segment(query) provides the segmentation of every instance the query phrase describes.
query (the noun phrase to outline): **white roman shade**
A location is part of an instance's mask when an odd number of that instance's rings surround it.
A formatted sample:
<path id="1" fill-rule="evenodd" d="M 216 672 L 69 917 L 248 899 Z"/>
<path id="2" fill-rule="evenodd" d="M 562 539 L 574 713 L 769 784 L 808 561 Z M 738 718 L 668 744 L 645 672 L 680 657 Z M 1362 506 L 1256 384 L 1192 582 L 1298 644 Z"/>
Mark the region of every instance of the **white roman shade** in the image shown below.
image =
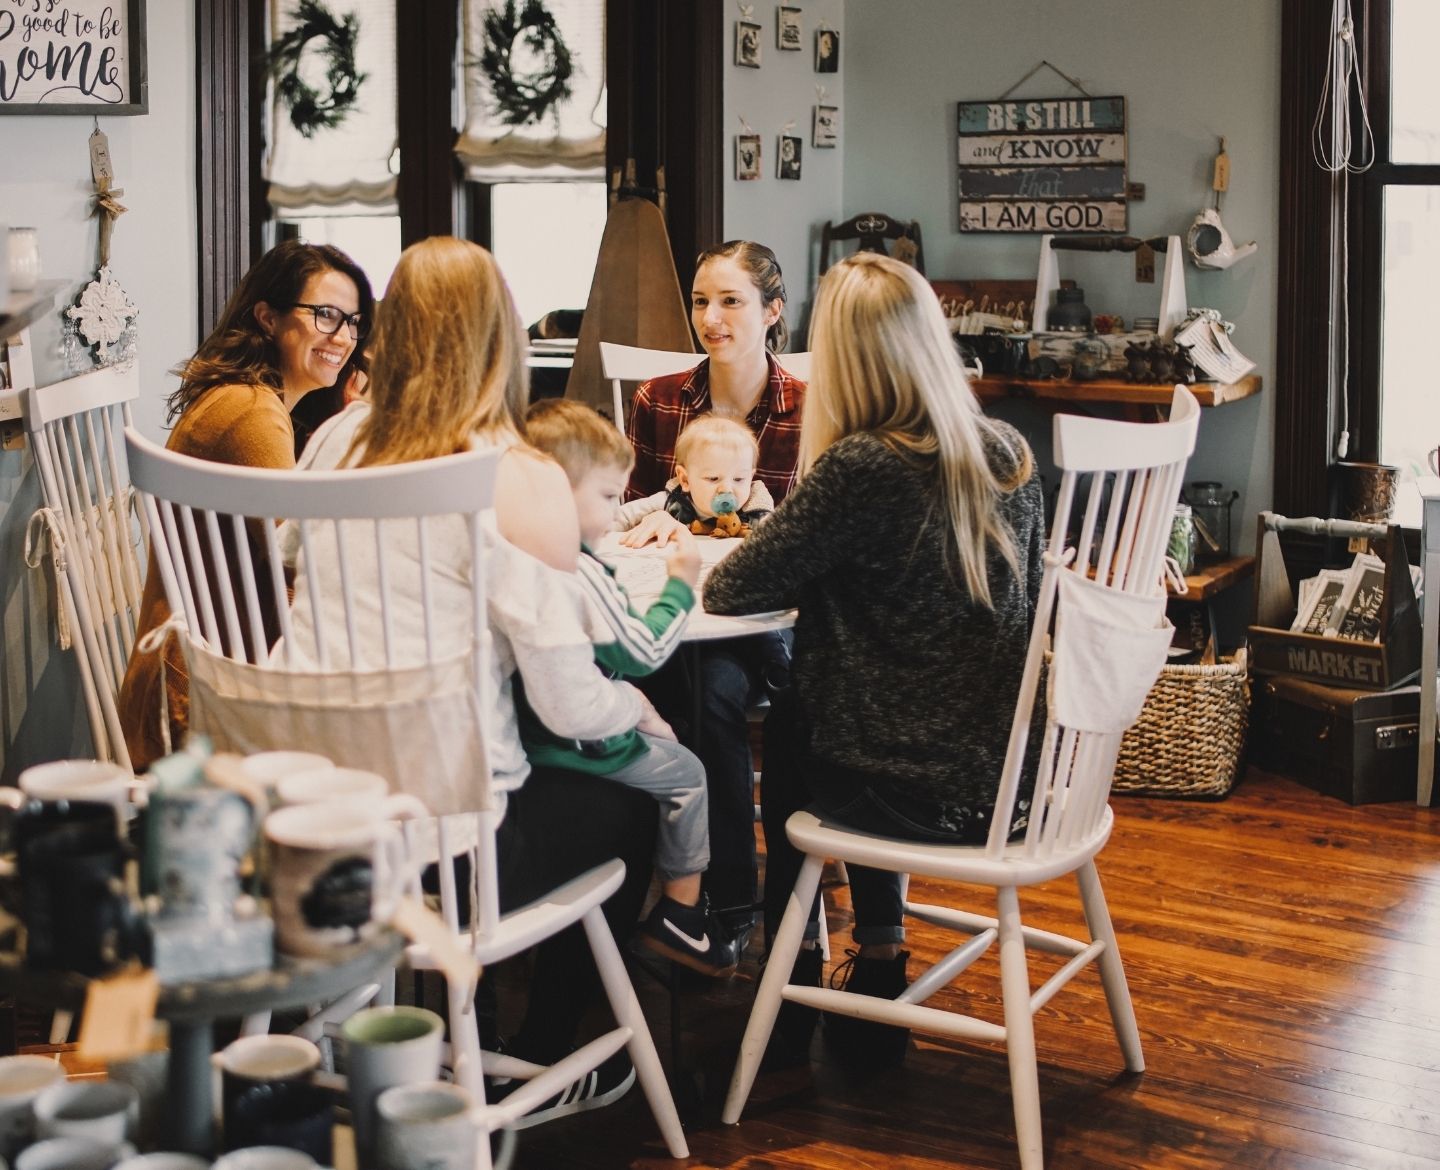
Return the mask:
<path id="1" fill-rule="evenodd" d="M 271 206 L 285 218 L 397 214 L 396 179 L 390 168 L 396 137 L 395 0 L 328 0 L 328 8 L 340 19 L 353 12 L 358 18 L 356 65 L 366 75 L 358 91 L 358 102 L 338 126 L 319 129 L 310 137 L 303 136 L 292 124 L 288 107 L 276 100 L 273 80 L 268 87 L 269 136 L 265 170 Z M 314 41 L 302 59 L 301 77 L 323 94 L 326 90 L 326 56 Z M 269 0 L 270 36 L 274 42 L 294 25 L 295 0 Z"/>
<path id="2" fill-rule="evenodd" d="M 571 97 L 550 110 L 540 122 L 516 126 L 504 122 L 496 108 L 492 84 L 478 64 L 484 49 L 484 21 L 487 11 L 505 11 L 505 0 L 464 0 L 462 73 L 466 119 L 455 149 L 469 180 L 487 182 L 596 180 L 604 178 L 606 112 L 604 0 L 544 0 L 572 57 Z M 543 67 L 543 58 L 528 47 L 523 35 L 517 39 L 510 58 L 515 75 L 533 74 Z M 517 0 L 516 10 L 524 9 L 523 0 Z"/>

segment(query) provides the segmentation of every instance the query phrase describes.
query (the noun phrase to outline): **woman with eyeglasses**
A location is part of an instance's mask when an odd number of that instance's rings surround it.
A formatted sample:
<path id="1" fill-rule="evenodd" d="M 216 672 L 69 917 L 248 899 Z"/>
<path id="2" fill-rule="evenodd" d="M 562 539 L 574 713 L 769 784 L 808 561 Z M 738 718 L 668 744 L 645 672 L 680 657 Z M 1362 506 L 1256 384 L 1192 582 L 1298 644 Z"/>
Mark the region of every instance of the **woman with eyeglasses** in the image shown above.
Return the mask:
<path id="1" fill-rule="evenodd" d="M 217 324 L 192 357 L 175 369 L 182 383 L 168 400 L 168 421 L 174 423 L 166 447 L 188 456 L 241 466 L 286 469 L 295 466 L 296 437 L 290 413 L 308 394 L 346 384 L 353 370 L 363 370 L 365 340 L 375 303 L 366 274 L 343 252 L 330 246 L 288 241 L 272 249 L 251 267 L 223 310 Z M 171 616 L 152 556 L 142 603 L 137 643 L 121 688 L 120 715 L 134 769 L 141 771 L 166 752 L 167 732 L 170 746 L 179 748 L 188 724 L 188 676 L 177 638 L 166 638 L 162 649 L 140 648 L 147 635 Z M 250 556 L 257 564 L 265 559 L 264 535 L 256 532 L 248 540 Z M 262 613 L 272 640 L 279 634 L 274 613 Z M 236 564 L 236 550 L 227 549 L 227 562 Z"/>

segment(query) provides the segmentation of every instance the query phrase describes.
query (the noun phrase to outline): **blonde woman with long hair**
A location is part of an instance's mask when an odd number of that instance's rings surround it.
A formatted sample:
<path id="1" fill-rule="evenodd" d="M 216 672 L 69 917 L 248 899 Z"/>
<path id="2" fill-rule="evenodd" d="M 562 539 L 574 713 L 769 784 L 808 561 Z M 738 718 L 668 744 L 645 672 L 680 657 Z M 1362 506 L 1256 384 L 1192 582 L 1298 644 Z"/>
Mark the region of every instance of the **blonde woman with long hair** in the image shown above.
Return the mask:
<path id="1" fill-rule="evenodd" d="M 883 255 L 855 254 L 831 270 L 821 282 L 811 333 L 813 364 L 801 439 L 801 479 L 772 517 L 710 575 L 704 594 L 706 609 L 729 615 L 798 607 L 791 692 L 781 698 L 767 726 L 762 794 L 767 855 L 764 922 L 772 938 L 802 861 L 783 831 L 790 813 L 813 802 L 837 819 L 860 829 L 920 841 L 976 843 L 986 838 L 1042 572 L 1043 502 L 1028 446 L 1014 428 L 983 416 L 968 385 L 933 291 L 915 270 Z M 851 865 L 849 871 L 856 923 L 848 989 L 893 999 L 907 986 L 899 877 Z M 908 1034 L 898 1028 L 827 1017 L 827 1035 L 842 1058 L 873 1068 L 902 1060 Z M 796 1008 L 783 1018 L 772 1059 L 803 1058 L 815 1015 Z M 816 985 L 822 969 L 819 950 L 806 946 L 791 981 Z"/>
<path id="2" fill-rule="evenodd" d="M 520 907 L 611 857 L 625 860 L 626 881 L 604 907 L 614 935 L 622 941 L 633 931 L 648 887 L 657 826 L 657 806 L 647 794 L 560 767 L 532 766 L 523 755 L 511 687 L 521 680 L 530 709 L 558 736 L 585 741 L 606 739 L 634 729 L 649 705 L 632 685 L 607 679 L 594 665 L 590 633 L 575 612 L 573 575 L 581 540 L 574 501 L 564 470 L 524 444 L 521 427 L 528 396 L 524 333 L 494 257 L 476 244 L 435 236 L 405 249 L 378 310 L 368 398 L 352 404 L 316 432 L 298 466 L 322 470 L 407 463 L 485 447 L 502 449 L 496 492 L 496 527 L 485 556 L 493 686 L 488 691 L 487 750 L 499 788 L 510 790 L 498 840 L 501 909 Z M 573 930 L 541 946 L 529 987 L 528 1011 L 508 1051 L 548 1065 L 565 1055 L 598 982 L 582 935 Z M 471 638 L 469 545 L 458 517 L 430 527 L 431 599 L 439 643 L 462 646 Z M 292 610 L 296 652 L 313 643 L 312 625 L 324 624 L 333 656 L 344 660 L 348 651 L 334 546 L 313 538 L 310 547 L 327 584 L 317 613 L 302 590 Z M 633 1085 L 634 1072 L 623 1052 L 522 1119 L 522 1126 L 606 1104 Z M 387 550 L 387 587 L 392 598 L 416 595 L 420 587 L 414 536 L 407 528 Z M 355 539 L 349 568 L 357 605 L 378 606 L 378 568 L 362 563 L 372 542 Z M 358 623 L 361 656 L 370 663 L 386 661 L 378 607 L 375 620 Z M 396 655 L 404 665 L 407 645 L 421 661 L 425 632 L 396 630 Z M 293 553 L 299 540 L 282 531 L 282 544 Z"/>

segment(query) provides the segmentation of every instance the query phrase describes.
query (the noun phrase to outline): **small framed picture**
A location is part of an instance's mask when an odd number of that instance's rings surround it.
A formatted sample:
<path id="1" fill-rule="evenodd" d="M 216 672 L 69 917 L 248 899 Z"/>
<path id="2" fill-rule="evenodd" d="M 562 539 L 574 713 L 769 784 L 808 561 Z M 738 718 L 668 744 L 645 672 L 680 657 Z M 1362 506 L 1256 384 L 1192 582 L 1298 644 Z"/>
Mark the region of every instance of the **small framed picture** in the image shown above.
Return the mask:
<path id="1" fill-rule="evenodd" d="M 839 110 L 837 106 L 818 104 L 813 107 L 812 130 L 812 147 L 817 148 L 833 148 L 837 146 Z"/>
<path id="2" fill-rule="evenodd" d="M 754 22 L 742 20 L 735 22 L 734 65 L 758 69 L 761 65 L 761 38 L 762 26 Z"/>
<path id="3" fill-rule="evenodd" d="M 782 51 L 799 51 L 803 49 L 802 39 L 801 8 L 782 5 L 777 10 L 776 40 L 777 48 Z"/>
<path id="4" fill-rule="evenodd" d="M 819 73 L 837 73 L 839 65 L 840 42 L 838 31 L 828 28 L 817 29 L 815 40 L 815 71 Z"/>
<path id="5" fill-rule="evenodd" d="M 777 178 L 784 180 L 797 180 L 801 179 L 802 157 L 802 138 L 797 135 L 783 135 L 779 136 L 778 147 Z"/>
<path id="6" fill-rule="evenodd" d="M 741 181 L 753 181 L 761 178 L 761 139 L 759 135 L 735 135 L 735 178 Z"/>

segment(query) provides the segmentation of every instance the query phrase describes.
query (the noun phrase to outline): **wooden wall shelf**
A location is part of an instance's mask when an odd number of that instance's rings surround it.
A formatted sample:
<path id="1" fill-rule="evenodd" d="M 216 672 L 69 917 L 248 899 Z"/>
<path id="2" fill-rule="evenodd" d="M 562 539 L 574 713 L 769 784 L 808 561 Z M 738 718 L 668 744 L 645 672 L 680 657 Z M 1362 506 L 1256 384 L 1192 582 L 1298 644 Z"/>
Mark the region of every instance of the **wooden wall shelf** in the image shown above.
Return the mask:
<path id="1" fill-rule="evenodd" d="M 1173 397 L 1173 384 L 1148 384 L 1109 379 L 1080 382 L 1056 379 L 1039 380 L 988 374 L 978 379 L 972 379 L 972 386 L 981 401 L 996 401 L 1010 398 L 1039 400 L 1054 403 L 1093 404 L 1168 407 Z M 1251 374 L 1234 383 L 1198 382 L 1188 387 L 1202 407 L 1217 406 L 1247 398 L 1259 393 L 1263 384 L 1259 374 Z"/>

